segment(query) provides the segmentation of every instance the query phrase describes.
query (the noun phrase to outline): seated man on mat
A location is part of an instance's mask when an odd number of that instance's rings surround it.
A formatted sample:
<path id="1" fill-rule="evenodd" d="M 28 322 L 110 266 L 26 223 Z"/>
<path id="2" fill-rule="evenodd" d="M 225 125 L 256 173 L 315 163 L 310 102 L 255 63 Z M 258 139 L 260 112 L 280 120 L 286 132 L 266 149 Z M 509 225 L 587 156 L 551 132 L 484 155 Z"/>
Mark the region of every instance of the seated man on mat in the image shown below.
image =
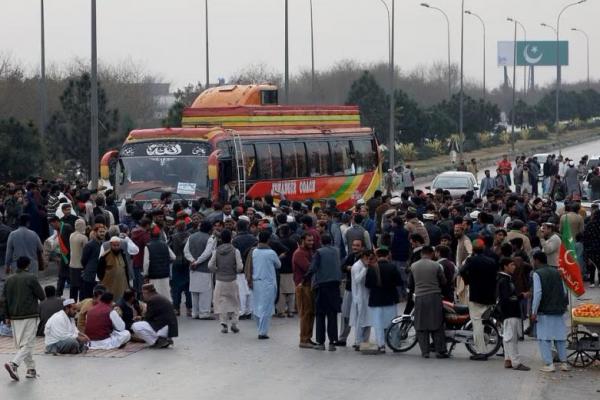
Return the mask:
<path id="1" fill-rule="evenodd" d="M 89 338 L 85 335 L 79 332 L 74 321 L 74 317 L 77 312 L 74 300 L 69 298 L 63 301 L 63 309 L 53 314 L 48 320 L 45 325 L 44 330 L 46 353 L 59 354 L 78 354 L 86 351 Z"/>
<path id="2" fill-rule="evenodd" d="M 124 321 L 113 307 L 113 301 L 114 297 L 112 293 L 106 292 L 100 297 L 100 301 L 87 312 L 85 333 L 90 339 L 90 349 L 110 350 L 122 347 L 131 339 L 131 334 L 126 328 Z"/>

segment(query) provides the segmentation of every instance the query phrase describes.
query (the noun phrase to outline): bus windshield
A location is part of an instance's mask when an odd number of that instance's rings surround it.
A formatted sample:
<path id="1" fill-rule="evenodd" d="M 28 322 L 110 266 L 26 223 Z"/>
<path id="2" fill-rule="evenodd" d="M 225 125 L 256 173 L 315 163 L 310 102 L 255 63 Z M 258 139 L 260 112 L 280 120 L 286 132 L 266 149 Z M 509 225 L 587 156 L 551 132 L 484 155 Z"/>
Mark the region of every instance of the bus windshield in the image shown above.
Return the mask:
<path id="1" fill-rule="evenodd" d="M 137 197 L 137 193 L 143 192 L 142 198 L 153 198 L 162 192 L 169 191 L 186 198 L 202 197 L 208 195 L 208 180 L 207 169 L 208 157 L 194 156 L 177 156 L 167 157 L 136 156 L 122 158 L 120 167 L 121 173 L 117 175 L 120 195 L 126 198 Z"/>

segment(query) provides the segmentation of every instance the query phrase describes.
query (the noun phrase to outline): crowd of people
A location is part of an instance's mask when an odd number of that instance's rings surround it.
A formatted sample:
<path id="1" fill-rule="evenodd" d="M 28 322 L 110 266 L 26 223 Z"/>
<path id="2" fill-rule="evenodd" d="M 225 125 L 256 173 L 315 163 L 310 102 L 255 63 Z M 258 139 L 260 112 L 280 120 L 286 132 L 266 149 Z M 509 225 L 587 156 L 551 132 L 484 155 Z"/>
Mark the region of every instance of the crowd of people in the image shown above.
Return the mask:
<path id="1" fill-rule="evenodd" d="M 577 241 L 578 257 L 592 288 L 600 258 L 600 215 L 596 206 L 588 216 L 577 196 L 570 194 L 559 208 L 552 198 L 535 196 L 536 189 L 511 191 L 509 186 L 489 186 L 480 198 L 470 191 L 456 199 L 442 189 L 429 194 L 414 188 L 414 177 L 409 169 L 412 186 L 405 186 L 402 192 L 384 193 L 378 189 L 371 199 L 358 199 L 353 210 L 339 210 L 334 199 L 293 201 L 281 197 L 241 198 L 234 191 L 222 203 L 201 199 L 188 202 L 166 191 L 143 207 L 130 200 L 118 203 L 110 190 L 98 192 L 65 183 L 32 178 L 23 185 L 9 184 L 0 189 L 3 195 L 0 249 L 6 266 L 2 294 L 1 316 L 19 351 L 5 367 L 12 378 L 18 380 L 17 368 L 24 362 L 28 378 L 37 376 L 32 351 L 36 335 L 43 335 L 48 354 L 74 354 L 93 349 L 116 349 L 135 339 L 157 348 L 169 347 L 178 335 L 178 317 L 213 321 L 223 334 L 240 332 L 239 319 L 255 319 L 258 340 L 269 340 L 271 318 L 299 318 L 299 348 L 334 351 L 347 345 L 354 330 L 352 347 L 358 351 L 367 349 L 378 354 L 386 352 L 386 333 L 392 319 L 400 313 L 413 314 L 422 356 L 428 358 L 433 349 L 437 358 L 447 358 L 442 300 L 469 305 L 477 353 L 472 360 L 486 361 L 482 315 L 495 304 L 503 329 L 505 367 L 528 371 L 519 354 L 517 343 L 525 334 L 536 334 L 546 371 L 554 371 L 551 348 L 553 341 L 563 369 L 567 369 L 565 350 L 566 330 L 561 316 L 566 310 L 565 293 L 557 267 L 561 226 L 568 223 Z M 57 265 L 56 285 L 41 286 L 37 277 L 51 262 Z"/>

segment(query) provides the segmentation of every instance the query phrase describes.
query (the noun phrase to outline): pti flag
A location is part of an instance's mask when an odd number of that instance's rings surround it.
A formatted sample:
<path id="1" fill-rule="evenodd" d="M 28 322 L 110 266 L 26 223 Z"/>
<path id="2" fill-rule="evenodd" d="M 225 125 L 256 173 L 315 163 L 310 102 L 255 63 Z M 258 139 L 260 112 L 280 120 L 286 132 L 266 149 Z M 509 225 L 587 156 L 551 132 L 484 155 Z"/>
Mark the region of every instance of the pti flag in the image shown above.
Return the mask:
<path id="1" fill-rule="evenodd" d="M 560 269 L 566 285 L 577 297 L 581 296 L 585 291 L 581 270 L 576 257 L 575 244 L 568 221 L 564 221 L 561 233 L 561 237 L 562 241 L 560 249 L 559 269 Z"/>

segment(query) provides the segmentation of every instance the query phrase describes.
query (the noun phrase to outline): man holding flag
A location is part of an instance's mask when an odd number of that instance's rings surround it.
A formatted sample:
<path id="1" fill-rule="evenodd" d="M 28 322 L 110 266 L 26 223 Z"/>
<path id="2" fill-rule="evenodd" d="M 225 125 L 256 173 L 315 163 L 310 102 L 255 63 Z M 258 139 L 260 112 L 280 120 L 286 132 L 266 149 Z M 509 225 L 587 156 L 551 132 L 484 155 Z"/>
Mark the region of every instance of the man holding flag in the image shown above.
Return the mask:
<path id="1" fill-rule="evenodd" d="M 65 284 L 68 281 L 70 273 L 69 267 L 70 259 L 70 236 L 74 231 L 73 226 L 61 220 L 56 216 L 51 216 L 49 219 L 49 223 L 55 231 L 56 245 L 52 247 L 58 247 L 60 254 L 60 261 L 57 285 L 57 296 L 60 297 L 63 295 Z"/>

